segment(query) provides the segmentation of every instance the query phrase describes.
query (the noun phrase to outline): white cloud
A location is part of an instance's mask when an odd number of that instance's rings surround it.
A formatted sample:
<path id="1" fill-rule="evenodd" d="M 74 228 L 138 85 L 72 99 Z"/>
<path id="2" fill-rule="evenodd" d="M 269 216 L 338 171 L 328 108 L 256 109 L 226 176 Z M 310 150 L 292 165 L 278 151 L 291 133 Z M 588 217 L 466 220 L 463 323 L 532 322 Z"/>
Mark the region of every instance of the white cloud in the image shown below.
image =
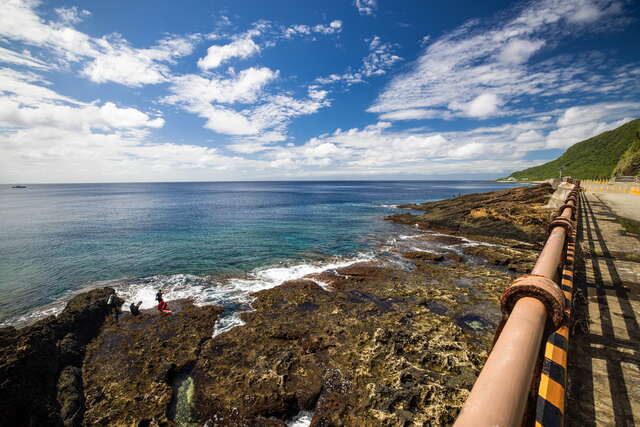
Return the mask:
<path id="1" fill-rule="evenodd" d="M 52 127 L 71 130 L 94 129 L 104 130 L 115 129 L 128 129 L 144 127 L 158 128 L 163 126 L 165 121 L 161 118 L 151 119 L 147 114 L 132 108 L 120 108 L 109 101 L 101 106 L 93 105 L 78 107 L 78 106 L 42 104 L 35 106 L 25 106 L 4 97 L 0 102 L 0 125 L 4 127 L 17 128 L 29 128 Z"/>
<path id="2" fill-rule="evenodd" d="M 394 121 L 409 120 L 429 119 L 436 118 L 450 118 L 450 116 L 445 116 L 445 113 L 438 110 L 430 109 L 404 109 L 381 114 L 379 117 L 383 120 L 390 120 Z"/>
<path id="3" fill-rule="evenodd" d="M 148 114 L 133 108 L 119 107 L 111 102 L 104 103 L 100 106 L 96 103 L 83 103 L 61 95 L 54 91 L 39 85 L 47 82 L 35 74 L 16 73 L 10 70 L 1 70 L 0 75 L 0 93 L 12 95 L 0 97 L 0 127 L 11 129 L 32 129 L 51 128 L 71 130 L 98 130 L 107 131 L 116 129 L 123 130 L 132 130 L 142 128 L 158 128 L 164 126 L 164 120 L 160 117 L 153 118 Z"/>
<path id="4" fill-rule="evenodd" d="M 499 54 L 499 61 L 509 64 L 520 64 L 525 62 L 546 43 L 541 40 L 536 40 L 516 39 L 509 42 L 502 50 Z"/>
<path id="5" fill-rule="evenodd" d="M 0 99 L 0 182 L 64 182 L 117 181 L 219 179 L 230 175 L 238 177 L 250 170 L 255 171 L 269 167 L 266 162 L 247 160 L 240 157 L 222 155 L 215 149 L 187 144 L 156 142 L 149 138 L 151 129 L 164 126 L 164 119 L 134 108 L 118 106 L 111 102 L 99 103 L 84 103 L 65 96 L 43 86 L 49 83 L 41 77 L 31 73 L 22 73 L 0 69 L 0 92 L 4 95 Z"/>
<path id="6" fill-rule="evenodd" d="M 312 25 L 303 25 L 299 24 L 290 26 L 283 30 L 283 36 L 286 38 L 291 38 L 297 35 L 305 35 L 320 34 L 327 35 L 336 34 L 341 32 L 343 27 L 343 22 L 340 20 L 333 20 L 327 25 L 322 24 Z"/>
<path id="7" fill-rule="evenodd" d="M 79 105 L 83 103 L 62 95 L 44 86 L 52 85 L 51 83 L 35 73 L 27 72 L 20 72 L 3 67 L 0 71 L 0 93 L 21 104 L 37 106 L 40 102 L 57 103 L 67 103 Z"/>
<path id="8" fill-rule="evenodd" d="M 226 61 L 232 58 L 240 58 L 245 59 L 261 51 L 260 48 L 251 38 L 245 38 L 243 39 L 237 40 L 225 45 L 213 45 L 208 48 L 206 56 L 198 61 L 198 67 L 204 70 L 216 68 Z"/>
<path id="9" fill-rule="evenodd" d="M 591 66 L 601 61 L 597 56 L 573 57 L 569 56 L 552 58 L 536 63 L 530 63 L 530 58 L 546 44 L 557 45 L 556 37 L 590 29 L 582 24 L 583 18 L 577 22 L 575 17 L 594 7 L 601 12 L 592 19 L 602 19 L 605 15 L 608 21 L 615 20 L 623 9 L 608 0 L 597 1 L 579 0 L 542 0 L 529 3 L 511 15 L 491 27 L 483 26 L 477 21 L 470 22 L 430 43 L 411 70 L 394 78 L 368 110 L 388 119 L 392 118 L 394 112 L 410 111 L 413 116 L 420 117 L 416 110 L 425 110 L 424 116 L 432 116 L 434 111 L 440 111 L 440 117 L 468 116 L 482 118 L 508 114 L 526 97 L 546 97 L 564 93 L 592 92 L 608 79 L 608 71 Z M 404 119 L 408 113 L 397 113 L 398 118 Z"/>
<path id="10" fill-rule="evenodd" d="M 100 83 L 111 81 L 129 86 L 140 86 L 146 84 L 153 84 L 167 81 L 169 74 L 168 64 L 173 64 L 177 58 L 190 54 L 200 36 L 196 35 L 183 37 L 171 36 L 159 41 L 154 47 L 142 49 L 134 48 L 121 36 L 116 34 L 100 38 L 94 38 L 72 27 L 90 14 L 76 7 L 55 9 L 61 21 L 45 21 L 35 12 L 39 2 L 31 0 L 7 0 L 3 5 L 3 12 L 0 16 L 0 36 L 42 49 L 48 49 L 57 54 L 49 62 L 61 61 L 61 65 L 66 65 L 65 61 L 78 62 L 91 61 L 83 64 L 82 74 L 93 81 Z M 22 64 L 40 68 L 37 63 L 28 63 L 24 60 Z"/>
<path id="11" fill-rule="evenodd" d="M 354 4 L 358 11 L 362 15 L 372 15 L 377 9 L 377 0 L 354 0 Z"/>
<path id="12" fill-rule="evenodd" d="M 207 78 L 199 75 L 191 74 L 175 77 L 169 89 L 173 94 L 164 99 L 168 103 L 198 104 L 202 102 L 207 103 L 222 103 L 227 104 L 239 102 L 246 103 L 254 102 L 267 84 L 277 78 L 278 72 L 265 67 L 258 68 L 250 67 L 229 78 L 216 75 Z"/>
<path id="13" fill-rule="evenodd" d="M 516 137 L 516 141 L 521 143 L 542 142 L 544 139 L 544 137 L 539 131 L 535 130 L 530 130 L 522 133 Z"/>
<path id="14" fill-rule="evenodd" d="M 74 29 L 63 22 L 46 22 L 37 16 L 34 10 L 40 3 L 32 0 L 8 0 L 3 2 L 2 7 L 3 11 L 0 15 L 0 35 L 38 47 L 45 47 L 53 50 L 61 54 L 68 60 L 76 61 L 83 56 L 91 56 L 96 54 L 96 49 L 89 36 Z"/>
<path id="15" fill-rule="evenodd" d="M 499 108 L 503 103 L 500 97 L 492 93 L 486 92 L 479 95 L 468 103 L 461 104 L 456 102 L 449 104 L 449 109 L 462 111 L 467 117 L 482 118 L 498 115 Z"/>
<path id="16" fill-rule="evenodd" d="M 247 143 L 266 142 L 275 142 L 284 140 L 283 132 L 292 118 L 317 112 L 321 108 L 328 106 L 331 102 L 326 99 L 328 92 L 314 86 L 308 87 L 307 99 L 299 99 L 288 95 L 267 93 L 264 88 L 278 77 L 278 72 L 265 67 L 259 68 L 251 67 L 229 77 L 218 75 L 207 78 L 196 75 L 185 75 L 174 78 L 169 90 L 173 93 L 163 99 L 164 103 L 177 105 L 185 110 L 205 119 L 205 127 L 218 133 L 230 135 L 250 135 L 254 139 L 246 139 Z M 237 142 L 233 147 L 239 147 Z"/>
<path id="17" fill-rule="evenodd" d="M 640 116 L 640 103 L 634 102 L 627 103 L 602 103 L 568 108 L 558 119 L 556 123 L 557 128 L 548 134 L 546 140 L 546 148 L 566 148 L 580 141 L 615 128 L 632 119 Z"/>
<path id="18" fill-rule="evenodd" d="M 31 53 L 27 49 L 22 52 L 17 52 L 7 49 L 0 47 L 0 62 L 8 63 L 18 65 L 25 66 L 41 70 L 46 70 L 52 68 L 51 64 L 49 64 L 37 58 L 33 57 Z"/>
<path id="19" fill-rule="evenodd" d="M 389 43 L 383 43 L 379 36 L 374 36 L 369 43 L 370 54 L 363 60 L 362 73 L 366 76 L 381 75 L 383 74 L 396 63 L 402 60 L 402 58 L 392 53 L 393 49 L 393 45 Z"/>
<path id="20" fill-rule="evenodd" d="M 59 17 L 62 23 L 69 25 L 77 24 L 87 17 L 91 15 L 90 11 L 80 9 L 76 6 L 72 6 L 74 7 L 68 8 L 63 7 L 54 9 L 56 13 Z"/>
<path id="21" fill-rule="evenodd" d="M 342 21 L 338 20 L 333 20 L 328 26 L 319 24 L 314 26 L 313 29 L 314 32 L 322 34 L 334 34 L 340 32 L 342 29 Z"/>
<path id="22" fill-rule="evenodd" d="M 316 78 L 316 82 L 320 84 L 332 84 L 338 82 L 343 82 L 349 85 L 364 82 L 366 77 L 378 76 L 383 75 L 395 64 L 404 59 L 392 53 L 397 46 L 390 43 L 384 43 L 378 35 L 366 40 L 369 53 L 362 61 L 362 65 L 355 71 L 349 71 L 342 74 L 330 74 L 329 76 Z"/>
<path id="23" fill-rule="evenodd" d="M 584 24 L 589 24 L 608 16 L 617 15 L 621 12 L 623 8 L 621 2 L 615 1 L 612 2 L 599 0 L 586 0 L 577 4 L 573 11 L 568 17 L 569 22 Z"/>
<path id="24" fill-rule="evenodd" d="M 168 81 L 171 74 L 167 63 L 174 63 L 174 59 L 190 54 L 193 48 L 193 38 L 184 38 L 178 37 L 161 40 L 156 46 L 146 49 L 137 49 L 130 47 L 126 41 L 119 37 L 113 37 L 109 39 L 103 38 L 97 42 L 102 49 L 102 53 L 95 55 L 94 60 L 85 65 L 82 74 L 97 83 L 114 82 L 133 87 L 141 86 L 147 84 L 155 84 Z"/>
<path id="25" fill-rule="evenodd" d="M 620 125 L 640 113 L 640 103 L 602 103 L 540 113 L 531 119 L 492 127 L 480 127 L 465 131 L 433 132 L 419 129 L 395 130 L 390 122 L 381 122 L 358 129 L 338 130 L 311 139 L 301 146 L 273 147 L 263 153 L 262 158 L 269 161 L 272 168 L 287 168 L 292 176 L 375 176 L 412 174 L 424 175 L 481 173 L 504 174 L 544 162 L 524 160 L 529 151 L 550 148 L 565 148 L 565 143 L 549 147 L 549 141 L 566 141 L 570 140 L 574 143 Z M 589 117 L 586 121 L 574 119 L 576 112 L 582 117 Z"/>

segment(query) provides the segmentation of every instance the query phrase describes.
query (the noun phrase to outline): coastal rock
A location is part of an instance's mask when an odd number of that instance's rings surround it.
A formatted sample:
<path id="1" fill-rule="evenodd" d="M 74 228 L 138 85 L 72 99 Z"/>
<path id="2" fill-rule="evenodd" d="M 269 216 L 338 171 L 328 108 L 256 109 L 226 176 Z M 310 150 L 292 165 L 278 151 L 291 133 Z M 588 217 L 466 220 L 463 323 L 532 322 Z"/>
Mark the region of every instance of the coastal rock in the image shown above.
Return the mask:
<path id="1" fill-rule="evenodd" d="M 408 251 L 403 254 L 404 257 L 408 259 L 415 260 L 428 261 L 441 262 L 445 260 L 445 255 L 436 253 L 424 251 Z"/>
<path id="2" fill-rule="evenodd" d="M 111 320 L 105 323 L 99 335 L 88 345 L 82 371 L 86 408 L 84 420 L 86 425 L 164 425 L 173 424 L 171 411 L 175 379 L 189 371 L 198 358 L 203 344 L 211 339 L 214 325 L 223 308 L 215 306 L 198 307 L 186 300 L 168 302 L 173 313 L 159 313 L 156 309 L 144 310 L 137 316 L 126 314 L 117 322 Z"/>
<path id="3" fill-rule="evenodd" d="M 551 214 L 550 210 L 543 207 L 553 192 L 552 187 L 548 184 L 502 190 L 489 193 L 470 194 L 445 200 L 420 204 L 411 204 L 398 206 L 402 208 L 423 211 L 425 214 L 417 215 L 406 213 L 390 215 L 386 219 L 393 222 L 415 226 L 422 230 L 430 230 L 452 234 L 498 237 L 536 243 L 544 240 L 546 233 L 545 227 Z"/>
<path id="4" fill-rule="evenodd" d="M 491 246 L 492 247 L 479 245 L 480 246 L 472 246 L 464 248 L 463 251 L 466 254 L 479 257 L 488 262 L 494 265 L 507 267 L 509 270 L 521 273 L 526 273 L 530 272 L 534 265 L 539 252 L 528 250 L 516 250 L 511 248 Z"/>
<path id="5" fill-rule="evenodd" d="M 71 300 L 61 314 L 43 319 L 30 326 L 17 330 L 13 328 L 5 328 L 0 331 L 0 411 L 3 423 L 7 425 L 61 425 L 74 422 L 77 418 L 70 402 L 80 402 L 82 398 L 82 387 L 76 383 L 71 387 L 70 371 L 63 368 L 68 365 L 79 364 L 86 344 L 99 329 L 107 314 L 106 299 L 113 289 L 103 288 L 78 295 Z M 64 403 L 64 413 L 61 417 L 59 396 Z M 58 384 L 65 386 L 60 395 L 58 390 Z M 65 375 L 59 380 L 62 371 Z"/>
<path id="6" fill-rule="evenodd" d="M 82 373 L 81 369 L 75 366 L 66 366 L 59 374 L 57 386 L 57 400 L 60 406 L 60 416 L 65 427 L 76 427 L 82 425 L 84 410 L 84 401 L 82 377 Z"/>
<path id="7" fill-rule="evenodd" d="M 431 252 L 425 251 L 408 251 L 403 253 L 404 257 L 411 260 L 441 262 L 446 261 L 459 263 L 464 261 L 464 257 L 452 252 L 440 253 Z"/>
<path id="8" fill-rule="evenodd" d="M 453 421 L 482 365 L 490 337 L 460 328 L 452 318 L 437 314 L 436 301 L 456 311 L 456 286 L 433 284 L 431 275 L 424 275 L 424 271 L 408 272 L 371 263 L 362 263 L 339 269 L 324 280 L 331 280 L 331 292 L 309 280 L 296 280 L 254 294 L 253 311 L 241 315 L 246 325 L 235 328 L 206 343 L 191 374 L 196 391 L 192 415 L 201 423 L 212 425 L 252 425 L 270 417 L 287 420 L 302 410 L 314 410 L 313 425 L 402 425 L 408 422 L 442 425 Z M 434 266 L 434 273 L 453 278 L 458 271 L 453 265 Z M 501 277 L 500 285 L 486 288 L 487 298 L 494 298 L 508 282 L 508 276 Z M 485 279 L 475 269 L 460 269 L 461 275 L 481 281 Z M 470 290 L 462 288 L 458 293 L 471 295 Z"/>

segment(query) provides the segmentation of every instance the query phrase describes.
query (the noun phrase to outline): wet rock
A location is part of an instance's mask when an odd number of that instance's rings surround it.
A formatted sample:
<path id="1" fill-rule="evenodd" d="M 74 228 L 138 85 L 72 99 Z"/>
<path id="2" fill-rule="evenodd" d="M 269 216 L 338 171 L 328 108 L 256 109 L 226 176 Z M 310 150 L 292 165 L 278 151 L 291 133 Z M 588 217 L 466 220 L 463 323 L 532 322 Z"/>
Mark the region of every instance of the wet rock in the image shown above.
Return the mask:
<path id="1" fill-rule="evenodd" d="M 61 417 L 61 409 L 58 398 L 58 377 L 67 365 L 78 363 L 86 344 L 99 329 L 107 313 L 106 300 L 112 289 L 103 287 L 74 297 L 60 315 L 48 317 L 22 329 L 6 328 L 0 332 L 0 409 L 3 423 L 7 425 L 62 425 L 68 419 Z M 63 414 L 73 420 L 77 420 L 69 403 Z M 67 385 L 69 370 L 60 384 Z"/>
<path id="2" fill-rule="evenodd" d="M 402 254 L 405 258 L 413 260 L 428 261 L 441 262 L 445 260 L 445 255 L 436 253 L 424 251 L 409 251 Z"/>
<path id="3" fill-rule="evenodd" d="M 178 375 L 191 368 L 199 356 L 202 345 L 211 339 L 214 325 L 223 308 L 215 306 L 196 307 L 189 301 L 169 301 L 169 306 L 174 312 L 166 314 L 153 310 L 143 310 L 139 316 L 125 315 L 118 322 L 108 321 L 87 348 L 82 371 L 86 401 L 85 424 L 90 425 L 161 425 L 174 424 L 168 415 L 173 397 L 173 381 Z"/>
<path id="4" fill-rule="evenodd" d="M 539 254 L 537 251 L 523 250 L 516 250 L 511 248 L 480 246 L 471 246 L 463 249 L 463 253 L 470 255 L 479 257 L 493 265 L 502 266 L 506 266 L 509 270 L 521 273 L 527 273 L 531 271 Z"/>
<path id="5" fill-rule="evenodd" d="M 82 372 L 80 368 L 73 366 L 66 366 L 60 373 L 57 386 L 57 400 L 60 406 L 60 416 L 65 427 L 74 427 L 82 425 L 84 410 L 84 398 L 82 380 Z"/>
<path id="6" fill-rule="evenodd" d="M 479 332 L 486 335 L 486 342 L 469 336 L 450 318 L 434 312 L 426 303 L 439 302 L 435 307 L 456 307 L 454 287 L 432 281 L 431 276 L 475 278 L 482 275 L 480 267 L 425 262 L 425 270 L 409 272 L 370 263 L 357 264 L 337 270 L 332 276 L 331 292 L 308 280 L 297 280 L 254 294 L 253 311 L 242 315 L 245 325 L 231 330 L 206 343 L 192 372 L 195 388 L 194 414 L 201 424 L 211 419 L 210 425 L 252 425 L 267 417 L 287 420 L 303 409 L 314 410 L 312 425 L 401 425 L 408 423 L 442 425 L 453 421 L 484 360 L 480 355 L 485 354 L 491 333 Z M 486 293 L 494 299 L 508 282 L 508 276 L 501 276 L 499 283 L 487 278 Z M 482 277 L 477 279 L 480 287 L 485 286 Z M 469 293 L 472 289 L 461 289 L 461 293 Z M 314 308 L 300 311 L 301 306 Z"/>
<path id="7" fill-rule="evenodd" d="M 73 333 L 67 333 L 59 343 L 60 361 L 62 366 L 72 365 L 76 366 L 80 366 L 84 355 L 84 344 L 79 340 L 77 335 Z"/>
<path id="8" fill-rule="evenodd" d="M 472 194 L 445 200 L 420 204 L 403 205 L 398 207 L 424 211 L 420 216 L 407 213 L 392 215 L 385 219 L 401 224 L 417 225 L 419 229 L 436 231 L 454 234 L 488 236 L 519 240 L 527 242 L 538 242 L 544 239 L 546 232 L 545 227 L 554 211 L 543 207 L 553 191 L 549 184 L 503 190 L 488 193 Z"/>

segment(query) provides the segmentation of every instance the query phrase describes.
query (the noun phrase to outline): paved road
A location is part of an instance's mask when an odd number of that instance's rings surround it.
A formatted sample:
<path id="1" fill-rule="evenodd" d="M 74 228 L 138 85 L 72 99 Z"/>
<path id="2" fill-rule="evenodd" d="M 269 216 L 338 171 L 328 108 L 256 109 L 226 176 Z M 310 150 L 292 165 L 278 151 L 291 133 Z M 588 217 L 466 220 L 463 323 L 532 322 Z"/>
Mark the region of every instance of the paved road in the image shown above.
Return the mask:
<path id="1" fill-rule="evenodd" d="M 618 201 L 618 206 L 625 207 L 629 199 L 615 197 L 625 194 L 599 194 L 587 193 L 582 196 L 581 219 L 578 230 L 582 250 L 576 273 L 576 284 L 587 303 L 574 305 L 575 318 L 587 328 L 577 327 L 572 339 L 569 354 L 569 373 L 570 383 L 567 413 L 567 427 L 616 426 L 640 426 L 640 237 L 625 233 L 607 204 L 603 203 L 602 199 Z M 635 206 L 640 212 L 640 196 L 628 195 L 636 198 Z M 638 212 L 631 212 L 638 218 Z"/>
<path id="2" fill-rule="evenodd" d="M 638 221 L 640 221 L 640 195 L 621 193 L 602 193 L 596 194 L 594 193 L 595 196 L 611 208 L 612 211 L 618 216 Z"/>

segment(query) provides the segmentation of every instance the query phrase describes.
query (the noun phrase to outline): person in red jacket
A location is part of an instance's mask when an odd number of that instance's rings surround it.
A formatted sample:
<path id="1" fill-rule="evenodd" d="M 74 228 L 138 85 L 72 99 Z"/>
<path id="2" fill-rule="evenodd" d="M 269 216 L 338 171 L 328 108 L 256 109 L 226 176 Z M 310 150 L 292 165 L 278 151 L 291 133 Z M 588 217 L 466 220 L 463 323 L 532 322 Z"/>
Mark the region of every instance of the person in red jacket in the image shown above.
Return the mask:
<path id="1" fill-rule="evenodd" d="M 168 304 L 164 301 L 160 301 L 157 307 L 158 310 L 162 312 L 168 312 Z"/>

